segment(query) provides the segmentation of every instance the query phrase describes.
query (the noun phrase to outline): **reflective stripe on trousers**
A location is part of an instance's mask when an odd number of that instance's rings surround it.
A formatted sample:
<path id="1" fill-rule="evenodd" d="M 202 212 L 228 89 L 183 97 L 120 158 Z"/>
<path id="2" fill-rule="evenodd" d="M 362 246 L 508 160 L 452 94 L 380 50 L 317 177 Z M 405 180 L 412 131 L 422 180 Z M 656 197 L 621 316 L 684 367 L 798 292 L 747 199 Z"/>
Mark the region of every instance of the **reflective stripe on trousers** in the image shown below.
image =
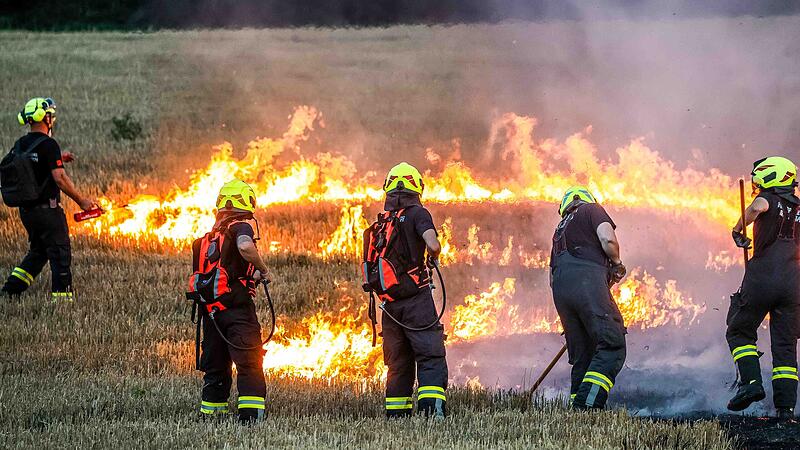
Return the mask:
<path id="1" fill-rule="evenodd" d="M 202 401 L 200 409 L 201 413 L 210 415 L 217 414 L 223 414 L 228 413 L 228 402 L 212 402 Z"/>
<path id="2" fill-rule="evenodd" d="M 418 395 L 417 399 L 420 400 L 428 398 L 438 399 L 446 401 L 445 391 L 444 388 L 437 386 L 420 386 L 418 389 Z"/>
<path id="3" fill-rule="evenodd" d="M 20 267 L 15 267 L 12 271 L 11 276 L 15 277 L 21 280 L 28 286 L 30 286 L 34 280 L 34 277 L 29 273 Z"/>
<path id="4" fill-rule="evenodd" d="M 773 368 L 773 373 L 772 380 L 783 379 L 788 379 L 792 380 L 799 381 L 798 376 L 798 369 L 794 367 L 782 366 Z"/>
<path id="5" fill-rule="evenodd" d="M 265 410 L 265 398 L 257 396 L 240 396 L 238 400 L 238 409 L 256 409 Z"/>
<path id="6" fill-rule="evenodd" d="M 756 345 L 745 345 L 738 347 L 734 348 L 731 352 L 734 362 L 735 362 L 744 357 L 751 356 L 759 357 Z"/>
<path id="7" fill-rule="evenodd" d="M 404 410 L 413 408 L 412 397 L 386 397 L 385 402 L 385 408 L 387 411 L 392 410 Z"/>

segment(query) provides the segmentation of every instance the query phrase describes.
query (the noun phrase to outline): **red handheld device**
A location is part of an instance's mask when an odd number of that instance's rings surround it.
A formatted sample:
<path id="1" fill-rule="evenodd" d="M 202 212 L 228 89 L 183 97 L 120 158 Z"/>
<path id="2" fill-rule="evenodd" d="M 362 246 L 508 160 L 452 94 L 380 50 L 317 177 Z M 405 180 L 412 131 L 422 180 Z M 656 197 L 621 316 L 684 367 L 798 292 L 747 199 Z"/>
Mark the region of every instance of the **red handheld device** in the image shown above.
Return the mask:
<path id="1" fill-rule="evenodd" d="M 96 207 L 91 209 L 84 211 L 79 212 L 74 214 L 74 221 L 79 222 L 99 217 L 105 212 L 99 207 Z"/>

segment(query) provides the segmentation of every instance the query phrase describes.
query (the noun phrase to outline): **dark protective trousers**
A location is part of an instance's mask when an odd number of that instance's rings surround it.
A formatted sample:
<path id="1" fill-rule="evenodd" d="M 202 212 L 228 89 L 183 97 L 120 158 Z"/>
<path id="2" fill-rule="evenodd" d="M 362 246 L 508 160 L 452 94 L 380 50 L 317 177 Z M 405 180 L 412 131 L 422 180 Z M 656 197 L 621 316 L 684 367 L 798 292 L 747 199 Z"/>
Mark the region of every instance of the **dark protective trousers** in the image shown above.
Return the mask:
<path id="1" fill-rule="evenodd" d="M 244 419 L 254 419 L 263 418 L 265 414 L 265 404 L 266 386 L 263 371 L 263 360 L 264 352 L 261 346 L 261 331 L 253 301 L 246 292 L 237 290 L 230 294 L 237 297 L 232 306 L 215 314 L 214 319 L 222 332 L 229 341 L 239 347 L 258 347 L 252 350 L 241 350 L 228 345 L 222 338 L 207 314 L 203 316 L 203 337 L 200 370 L 204 372 L 204 383 L 202 391 L 201 413 L 211 415 L 228 412 L 228 399 L 232 384 L 232 363 L 235 363 L 237 372 L 238 402 L 239 418 Z"/>
<path id="2" fill-rule="evenodd" d="M 61 207 L 55 208 L 20 208 L 19 212 L 22 223 L 28 234 L 29 246 L 29 251 L 19 265 L 13 269 L 3 288 L 8 294 L 18 294 L 26 290 L 40 273 L 45 264 L 49 262 L 52 275 L 51 289 L 54 300 L 61 298 L 71 298 L 72 277 L 71 268 L 71 247 L 68 227 L 65 214 Z"/>
<path id="3" fill-rule="evenodd" d="M 446 391 L 448 379 L 448 372 L 444 342 L 444 329 L 441 323 L 425 331 L 407 331 L 384 314 L 382 314 L 382 330 L 384 361 L 388 369 L 386 388 L 385 406 L 387 417 L 409 416 L 413 410 L 412 398 L 415 379 L 418 383 L 417 396 L 417 410 L 427 415 L 446 415 Z M 427 285 L 416 296 L 386 303 L 385 308 L 389 313 L 405 325 L 418 328 L 426 326 L 435 321 L 437 314 L 431 290 Z"/>
<path id="4" fill-rule="evenodd" d="M 796 405 L 798 380 L 797 361 L 797 347 L 800 294 L 800 286 L 798 274 L 800 268 L 795 260 L 794 267 L 768 257 L 751 259 L 746 272 L 740 294 L 733 294 L 727 318 L 726 338 L 740 374 L 741 383 L 763 383 L 759 359 L 760 355 L 756 346 L 758 329 L 768 313 L 770 315 L 769 326 L 773 364 L 772 382 L 773 388 L 773 400 L 776 408 L 792 408 Z M 784 245 L 790 243 L 778 242 L 772 245 Z"/>
<path id="5" fill-rule="evenodd" d="M 609 291 L 607 269 L 593 262 L 577 258 L 565 253 L 556 257 L 552 287 L 555 305 L 565 332 L 570 363 L 572 367 L 570 391 L 573 407 L 603 408 L 616 378 L 623 365 L 626 355 L 625 329 L 622 316 Z"/>

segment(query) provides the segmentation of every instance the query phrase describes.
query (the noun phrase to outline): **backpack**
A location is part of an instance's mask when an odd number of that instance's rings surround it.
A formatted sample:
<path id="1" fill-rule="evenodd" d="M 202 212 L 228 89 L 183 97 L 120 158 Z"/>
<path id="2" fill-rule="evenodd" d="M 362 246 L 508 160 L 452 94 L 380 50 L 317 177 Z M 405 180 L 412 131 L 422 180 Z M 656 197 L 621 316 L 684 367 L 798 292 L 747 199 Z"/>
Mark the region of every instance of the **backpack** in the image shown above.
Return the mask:
<path id="1" fill-rule="evenodd" d="M 40 136 L 30 145 L 26 148 L 22 148 L 19 139 L 11 150 L 0 162 L 0 191 L 4 202 L 7 206 L 14 207 L 24 206 L 38 200 L 46 183 L 38 184 L 35 174 L 35 162 L 32 156 L 34 151 L 38 145 L 48 138 L 48 136 Z"/>
<path id="2" fill-rule="evenodd" d="M 193 274 L 190 276 L 186 295 L 187 299 L 203 304 L 209 313 L 216 309 L 222 311 L 230 306 L 230 297 L 222 297 L 232 291 L 232 283 L 238 281 L 253 294 L 255 289 L 255 285 L 251 278 L 255 270 L 254 266 L 248 263 L 244 274 L 231 273 L 232 268 L 230 256 L 235 249 L 236 244 L 229 232 L 230 226 L 240 221 L 235 221 L 221 229 L 215 229 L 194 241 L 192 245 L 193 257 Z"/>
<path id="3" fill-rule="evenodd" d="M 429 279 L 428 273 L 424 265 L 414 266 L 409 244 L 400 224 L 400 219 L 405 209 L 394 211 L 385 211 L 379 214 L 376 221 L 364 231 L 364 241 L 362 267 L 364 283 L 362 287 L 366 292 L 375 293 L 382 299 L 391 301 L 410 297 L 418 293 L 421 287 L 428 283 Z"/>

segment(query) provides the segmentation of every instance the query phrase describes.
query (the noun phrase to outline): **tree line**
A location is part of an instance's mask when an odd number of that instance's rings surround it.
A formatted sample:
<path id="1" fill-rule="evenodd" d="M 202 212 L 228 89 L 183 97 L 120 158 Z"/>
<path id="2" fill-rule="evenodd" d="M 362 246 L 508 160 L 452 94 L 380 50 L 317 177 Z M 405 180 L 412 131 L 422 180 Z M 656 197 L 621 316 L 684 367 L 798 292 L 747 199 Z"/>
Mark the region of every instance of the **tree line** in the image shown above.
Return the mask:
<path id="1" fill-rule="evenodd" d="M 800 2 L 788 2 L 784 0 L 728 0 L 721 2 L 714 0 L 59 0 L 28 0 L 24 2 L 3 2 L 0 6 L 0 28 L 42 30 L 204 28 L 323 26 L 380 26 L 415 23 L 422 24 L 492 22 L 512 20 L 540 21 L 609 18 L 658 19 L 675 17 L 760 16 L 800 14 Z"/>

